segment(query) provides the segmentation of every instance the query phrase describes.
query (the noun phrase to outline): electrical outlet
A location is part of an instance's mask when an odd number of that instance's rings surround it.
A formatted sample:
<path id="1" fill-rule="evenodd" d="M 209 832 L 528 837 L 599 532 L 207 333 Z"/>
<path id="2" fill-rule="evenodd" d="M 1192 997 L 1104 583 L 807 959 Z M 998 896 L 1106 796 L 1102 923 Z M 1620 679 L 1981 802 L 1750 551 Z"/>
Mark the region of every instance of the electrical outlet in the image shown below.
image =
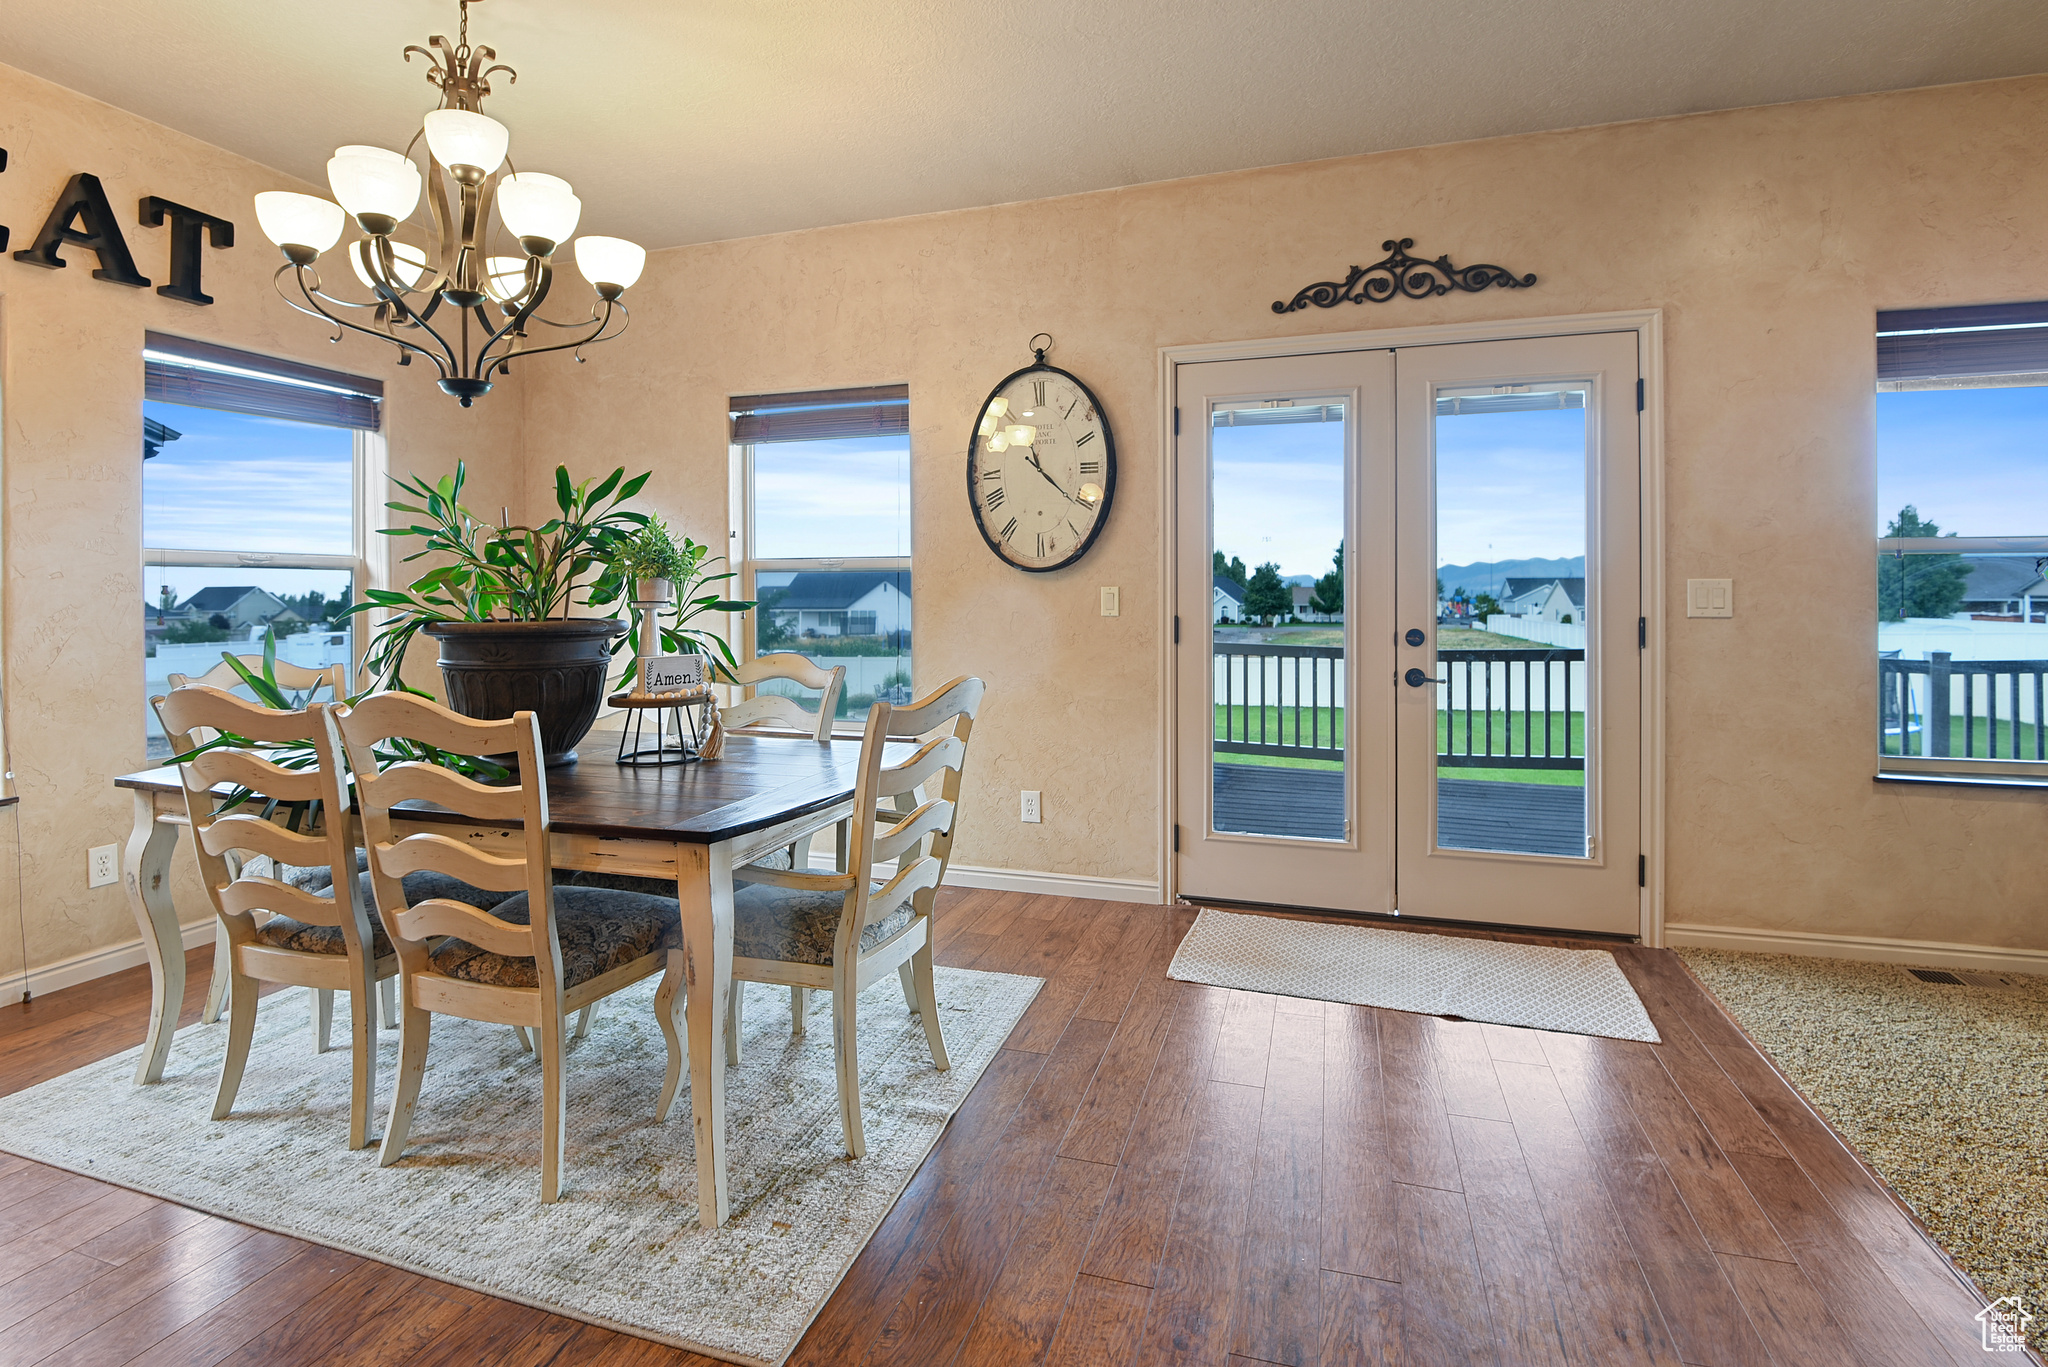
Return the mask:
<path id="1" fill-rule="evenodd" d="M 1037 824 L 1041 822 L 1041 794 L 1039 790 L 1020 790 L 1020 822 Z"/>
<path id="2" fill-rule="evenodd" d="M 119 862 L 118 845 L 109 844 L 90 848 L 88 854 L 88 888 L 96 888 L 113 884 L 119 881 Z"/>
<path id="3" fill-rule="evenodd" d="M 1120 615 L 1120 591 L 1118 587 L 1105 586 L 1100 589 L 1101 615 L 1105 617 L 1116 617 Z"/>

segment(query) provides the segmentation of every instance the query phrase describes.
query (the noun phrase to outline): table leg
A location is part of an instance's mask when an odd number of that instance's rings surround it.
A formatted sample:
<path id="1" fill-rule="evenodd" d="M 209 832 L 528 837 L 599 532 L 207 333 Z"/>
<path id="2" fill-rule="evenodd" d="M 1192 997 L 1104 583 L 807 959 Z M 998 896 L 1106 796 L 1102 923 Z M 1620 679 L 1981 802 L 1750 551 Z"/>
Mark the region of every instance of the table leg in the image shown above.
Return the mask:
<path id="1" fill-rule="evenodd" d="M 723 1224 L 729 1213 L 725 1158 L 724 1075 L 728 1002 L 732 988 L 733 895 L 729 844 L 677 844 L 678 890 L 684 944 L 687 1033 L 693 1130 L 698 1172 L 700 1223 L 710 1229 Z"/>
<path id="2" fill-rule="evenodd" d="M 154 798 L 140 791 L 134 793 L 135 819 L 124 857 L 124 882 L 151 970 L 152 1008 L 146 1042 L 133 1079 L 138 1084 L 159 1082 L 184 999 L 186 970 L 181 931 L 169 891 L 169 868 L 176 841 L 176 826 L 156 821 Z"/>

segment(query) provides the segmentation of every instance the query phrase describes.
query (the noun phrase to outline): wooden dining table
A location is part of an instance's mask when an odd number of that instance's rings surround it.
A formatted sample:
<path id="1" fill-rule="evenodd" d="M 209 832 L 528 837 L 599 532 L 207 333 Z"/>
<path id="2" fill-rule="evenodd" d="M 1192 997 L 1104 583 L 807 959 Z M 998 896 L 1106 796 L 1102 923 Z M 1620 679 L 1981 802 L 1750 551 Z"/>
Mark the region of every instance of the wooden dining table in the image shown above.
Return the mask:
<path id="1" fill-rule="evenodd" d="M 732 987 L 733 867 L 837 824 L 851 815 L 860 742 L 728 734 L 718 760 L 660 767 L 623 767 L 599 753 L 547 773 L 553 867 L 675 880 L 684 940 L 690 1093 L 702 1225 L 715 1228 L 728 1217 L 723 1105 L 727 1004 Z M 124 856 L 124 881 L 151 967 L 153 1006 L 136 1082 L 153 1083 L 162 1076 L 185 991 L 185 957 L 178 913 L 169 894 L 169 871 L 179 829 L 189 824 L 178 772 L 167 766 L 122 776 L 114 784 L 133 792 L 135 823 Z M 518 853 L 519 823 L 486 823 L 433 807 L 408 804 L 397 832 L 434 831 L 463 838 L 481 849 Z M 897 762 L 914 747 L 893 743 L 883 762 Z"/>

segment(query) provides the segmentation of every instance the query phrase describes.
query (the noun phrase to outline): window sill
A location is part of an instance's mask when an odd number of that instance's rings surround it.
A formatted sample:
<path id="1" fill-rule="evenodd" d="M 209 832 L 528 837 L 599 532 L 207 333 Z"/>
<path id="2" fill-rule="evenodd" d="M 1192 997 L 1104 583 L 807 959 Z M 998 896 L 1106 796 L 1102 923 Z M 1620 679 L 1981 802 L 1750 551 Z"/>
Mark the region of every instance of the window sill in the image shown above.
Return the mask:
<path id="1" fill-rule="evenodd" d="M 2003 789 L 2048 790 L 2048 777 L 2033 777 L 2014 775 L 1976 776 L 1942 773 L 1929 773 L 1887 771 L 1874 774 L 1874 782 L 1882 783 L 1925 784 Z"/>

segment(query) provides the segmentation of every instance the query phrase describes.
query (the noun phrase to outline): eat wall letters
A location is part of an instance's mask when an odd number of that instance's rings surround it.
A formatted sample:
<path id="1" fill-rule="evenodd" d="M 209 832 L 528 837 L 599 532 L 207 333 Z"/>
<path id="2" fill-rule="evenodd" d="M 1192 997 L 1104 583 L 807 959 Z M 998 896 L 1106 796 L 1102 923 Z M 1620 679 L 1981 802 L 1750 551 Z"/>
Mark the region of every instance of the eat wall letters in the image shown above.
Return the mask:
<path id="1" fill-rule="evenodd" d="M 99 178 L 87 172 L 72 175 L 30 246 L 12 253 L 14 260 L 46 269 L 64 269 L 69 264 L 60 253 L 66 246 L 91 251 L 100 262 L 92 277 L 135 288 L 149 287 L 151 280 L 139 273 Z M 234 229 L 232 222 L 152 194 L 139 201 L 140 226 L 157 227 L 170 219 L 169 283 L 158 287 L 157 294 L 198 305 L 210 305 L 215 300 L 202 289 L 203 250 L 208 244 L 217 249 L 233 247 Z M 0 252 L 5 250 L 11 232 L 0 225 Z M 7 152 L 0 148 L 0 172 L 7 168 Z"/>

